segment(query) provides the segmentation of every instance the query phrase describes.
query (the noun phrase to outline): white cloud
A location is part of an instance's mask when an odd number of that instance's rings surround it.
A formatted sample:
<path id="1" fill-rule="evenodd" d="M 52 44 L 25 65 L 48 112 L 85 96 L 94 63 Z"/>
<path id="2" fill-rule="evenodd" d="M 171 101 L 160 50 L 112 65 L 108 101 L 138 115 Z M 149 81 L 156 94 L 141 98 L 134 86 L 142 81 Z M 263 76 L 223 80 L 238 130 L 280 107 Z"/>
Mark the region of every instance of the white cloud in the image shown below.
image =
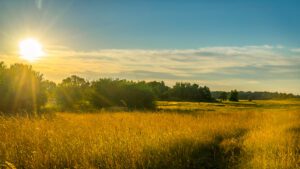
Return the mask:
<path id="1" fill-rule="evenodd" d="M 294 48 L 289 50 L 292 52 L 296 52 L 296 53 L 300 52 L 300 48 Z"/>

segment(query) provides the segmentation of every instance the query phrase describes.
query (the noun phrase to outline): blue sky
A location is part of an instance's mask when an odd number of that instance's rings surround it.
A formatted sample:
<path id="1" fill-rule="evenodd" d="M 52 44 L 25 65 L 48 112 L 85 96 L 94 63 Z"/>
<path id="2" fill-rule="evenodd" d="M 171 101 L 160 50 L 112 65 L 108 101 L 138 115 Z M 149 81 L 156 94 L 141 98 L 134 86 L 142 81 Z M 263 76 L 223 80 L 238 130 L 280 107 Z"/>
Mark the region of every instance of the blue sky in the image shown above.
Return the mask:
<path id="1" fill-rule="evenodd" d="M 285 1 L 281 0 L 254 0 L 250 1 L 226 0 L 200 0 L 196 1 L 172 0 L 150 0 L 146 1 L 140 0 L 64 0 L 20 0 L 16 1 L 6 0 L 0 0 L 0 59 L 9 63 L 22 62 L 16 55 L 18 41 L 23 38 L 32 36 L 38 38 L 43 44 L 48 52 L 48 56 L 32 64 L 47 77 L 56 81 L 71 74 L 76 73 L 91 79 L 104 76 L 126 78 L 138 80 L 164 79 L 171 84 L 175 81 L 190 81 L 207 85 L 216 90 L 228 90 L 235 88 L 242 90 L 264 90 L 300 93 L 299 85 L 300 63 L 300 20 L 300 1 L 294 0 Z M 68 67 L 63 71 L 58 71 L 62 67 Z"/>

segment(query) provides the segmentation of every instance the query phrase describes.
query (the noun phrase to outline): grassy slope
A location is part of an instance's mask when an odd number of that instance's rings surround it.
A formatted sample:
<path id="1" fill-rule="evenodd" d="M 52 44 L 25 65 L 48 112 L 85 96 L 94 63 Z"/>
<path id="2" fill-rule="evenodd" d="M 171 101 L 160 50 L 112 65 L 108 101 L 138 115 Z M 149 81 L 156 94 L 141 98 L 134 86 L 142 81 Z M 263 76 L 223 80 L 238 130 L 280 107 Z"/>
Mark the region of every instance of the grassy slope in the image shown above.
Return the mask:
<path id="1" fill-rule="evenodd" d="M 0 117 L 0 163 L 8 167 L 8 162 L 19 168 L 283 168 L 300 168 L 300 101 L 292 100 L 290 101 L 263 101 L 231 103 L 232 102 L 218 103 L 158 102 L 160 112 L 150 113 L 141 112 L 123 113 L 125 112 L 90 114 L 58 113 L 52 118 L 31 119 L 20 117 Z"/>

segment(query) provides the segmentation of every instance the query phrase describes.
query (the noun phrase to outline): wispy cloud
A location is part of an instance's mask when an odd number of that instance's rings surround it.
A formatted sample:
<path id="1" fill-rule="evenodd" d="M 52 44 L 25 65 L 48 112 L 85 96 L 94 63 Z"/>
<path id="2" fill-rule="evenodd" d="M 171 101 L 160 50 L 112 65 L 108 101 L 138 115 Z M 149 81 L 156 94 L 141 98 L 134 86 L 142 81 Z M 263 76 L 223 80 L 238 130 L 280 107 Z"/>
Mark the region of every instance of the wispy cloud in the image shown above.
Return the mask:
<path id="1" fill-rule="evenodd" d="M 34 67 L 45 74 L 47 78 L 54 80 L 58 80 L 71 74 L 77 74 L 91 79 L 95 79 L 101 77 L 112 77 L 127 78 L 137 80 L 164 80 L 172 82 L 177 81 L 200 81 L 208 84 L 215 83 L 218 87 L 218 81 L 228 85 L 236 86 L 241 85 L 245 87 L 258 86 L 268 81 L 280 80 L 282 84 L 288 81 L 299 81 L 300 69 L 300 56 L 286 52 L 286 48 L 282 46 L 273 46 L 266 45 L 262 46 L 222 47 L 210 47 L 195 49 L 176 49 L 154 50 L 132 49 L 107 49 L 92 51 L 77 51 L 64 47 L 47 47 L 48 56 L 42 58 L 37 62 L 32 64 Z M 291 52 L 297 52 L 299 49 L 292 49 Z M 300 91 L 297 89 L 291 89 L 294 91 Z"/>
<path id="2" fill-rule="evenodd" d="M 298 53 L 299 52 L 300 54 L 300 48 L 294 48 L 289 50 L 292 52 L 294 52 Z"/>
<path id="3" fill-rule="evenodd" d="M 42 10 L 43 1 L 44 0 L 35 0 L 36 7 L 40 10 L 41 8 Z"/>

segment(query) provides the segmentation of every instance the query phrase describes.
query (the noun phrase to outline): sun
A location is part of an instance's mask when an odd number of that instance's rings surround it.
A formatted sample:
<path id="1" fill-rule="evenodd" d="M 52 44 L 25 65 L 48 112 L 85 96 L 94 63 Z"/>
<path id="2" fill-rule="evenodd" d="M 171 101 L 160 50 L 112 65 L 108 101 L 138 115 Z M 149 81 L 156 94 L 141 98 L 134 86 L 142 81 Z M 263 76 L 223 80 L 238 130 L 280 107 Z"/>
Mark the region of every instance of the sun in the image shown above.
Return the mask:
<path id="1" fill-rule="evenodd" d="M 34 61 L 45 55 L 45 53 L 41 44 L 39 41 L 33 38 L 28 38 L 21 41 L 20 40 L 19 47 L 19 51 L 20 57 L 28 61 Z"/>

